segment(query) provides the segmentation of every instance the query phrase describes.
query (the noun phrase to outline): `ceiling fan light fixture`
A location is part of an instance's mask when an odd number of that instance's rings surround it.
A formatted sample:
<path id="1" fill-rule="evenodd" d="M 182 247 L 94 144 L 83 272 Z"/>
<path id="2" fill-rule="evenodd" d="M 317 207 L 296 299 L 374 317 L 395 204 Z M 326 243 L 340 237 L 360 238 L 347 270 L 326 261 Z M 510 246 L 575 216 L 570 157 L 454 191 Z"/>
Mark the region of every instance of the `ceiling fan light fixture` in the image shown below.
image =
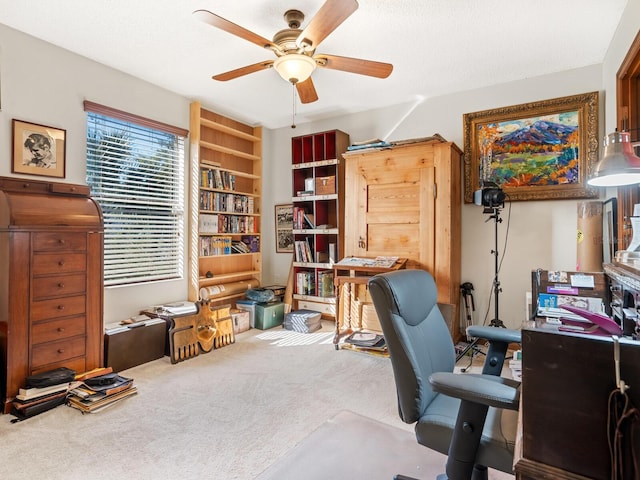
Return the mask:
<path id="1" fill-rule="evenodd" d="M 284 80 L 293 84 L 305 82 L 311 75 L 316 67 L 316 63 L 314 59 L 306 55 L 293 53 L 281 56 L 276 59 L 273 65 L 275 69 Z"/>

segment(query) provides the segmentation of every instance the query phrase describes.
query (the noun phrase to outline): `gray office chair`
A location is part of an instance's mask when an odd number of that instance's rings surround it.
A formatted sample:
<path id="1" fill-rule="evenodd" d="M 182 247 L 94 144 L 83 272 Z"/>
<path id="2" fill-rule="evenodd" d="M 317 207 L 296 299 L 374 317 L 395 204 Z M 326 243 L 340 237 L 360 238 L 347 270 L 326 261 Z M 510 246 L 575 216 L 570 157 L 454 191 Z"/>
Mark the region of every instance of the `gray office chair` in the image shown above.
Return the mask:
<path id="1" fill-rule="evenodd" d="M 453 374 L 455 363 L 455 349 L 447 326 L 437 304 L 437 290 L 433 277 L 424 270 L 402 270 L 373 276 L 369 282 L 370 293 L 388 346 L 395 379 L 400 417 L 405 423 L 414 424 L 418 443 L 447 455 L 446 474 L 438 476 L 439 480 L 478 480 L 488 478 L 487 467 L 512 473 L 519 400 L 519 382 L 499 376 L 509 343 L 520 343 L 520 332 L 503 328 L 474 326 L 469 329 L 470 336 L 487 338 L 490 342 L 483 374 Z M 396 475 L 395 480 L 411 478 L 401 475 Z"/>

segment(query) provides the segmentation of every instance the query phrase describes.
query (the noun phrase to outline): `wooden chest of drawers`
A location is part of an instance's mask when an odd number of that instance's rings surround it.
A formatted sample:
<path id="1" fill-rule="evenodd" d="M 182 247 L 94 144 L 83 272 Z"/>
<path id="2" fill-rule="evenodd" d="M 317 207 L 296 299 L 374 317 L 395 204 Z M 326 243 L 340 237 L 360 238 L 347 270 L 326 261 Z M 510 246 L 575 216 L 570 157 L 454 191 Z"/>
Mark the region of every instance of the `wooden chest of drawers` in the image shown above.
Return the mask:
<path id="1" fill-rule="evenodd" d="M 85 186 L 54 183 L 0 177 L 0 365 L 4 367 L 2 387 L 3 412 L 9 412 L 12 401 L 28 375 L 63 366 L 80 372 L 103 366 L 103 225 L 101 212 L 97 204 L 88 196 L 90 190 Z"/>

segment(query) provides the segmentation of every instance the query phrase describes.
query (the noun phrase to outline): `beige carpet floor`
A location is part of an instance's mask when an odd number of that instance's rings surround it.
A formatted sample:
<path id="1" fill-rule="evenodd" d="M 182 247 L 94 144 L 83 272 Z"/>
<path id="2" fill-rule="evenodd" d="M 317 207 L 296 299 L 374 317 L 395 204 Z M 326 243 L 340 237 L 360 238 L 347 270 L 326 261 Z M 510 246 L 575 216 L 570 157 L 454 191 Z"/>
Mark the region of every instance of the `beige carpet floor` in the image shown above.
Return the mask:
<path id="1" fill-rule="evenodd" d="M 343 411 L 323 424 L 260 476 L 256 480 L 311 480 L 346 479 L 391 480 L 395 474 L 399 473 L 419 479 L 433 479 L 444 471 L 445 456 L 418 445 L 413 434 L 401 429 L 349 411 Z M 506 479 L 512 477 L 503 473 L 490 471 L 490 479 Z"/>
<path id="2" fill-rule="evenodd" d="M 0 415 L 0 479 L 5 480 L 103 480 L 124 479 L 147 480 L 191 478 L 252 480 L 289 462 L 298 464 L 297 456 L 309 442 L 316 442 L 320 432 L 336 427 L 336 421 L 346 410 L 362 421 L 343 431 L 344 437 L 323 434 L 313 448 L 318 454 L 304 461 L 305 473 L 300 480 L 316 475 L 334 479 L 388 479 L 386 475 L 324 475 L 328 463 L 344 464 L 353 461 L 351 447 L 355 444 L 370 444 L 372 450 L 389 467 L 401 461 L 395 451 L 416 448 L 412 427 L 401 422 L 397 413 L 395 388 L 389 359 L 348 351 L 335 351 L 331 342 L 333 323 L 324 321 L 322 330 L 306 335 L 275 328 L 267 331 L 253 330 L 238 335 L 236 343 L 174 365 L 167 357 L 121 372 L 133 378 L 139 393 L 99 413 L 85 415 L 65 405 L 22 422 L 11 424 L 11 415 Z M 437 473 L 444 470 L 444 456 L 435 455 L 432 466 Z M 332 453 L 322 438 L 328 438 L 340 448 Z M 375 434 L 381 427 L 385 434 Z"/>

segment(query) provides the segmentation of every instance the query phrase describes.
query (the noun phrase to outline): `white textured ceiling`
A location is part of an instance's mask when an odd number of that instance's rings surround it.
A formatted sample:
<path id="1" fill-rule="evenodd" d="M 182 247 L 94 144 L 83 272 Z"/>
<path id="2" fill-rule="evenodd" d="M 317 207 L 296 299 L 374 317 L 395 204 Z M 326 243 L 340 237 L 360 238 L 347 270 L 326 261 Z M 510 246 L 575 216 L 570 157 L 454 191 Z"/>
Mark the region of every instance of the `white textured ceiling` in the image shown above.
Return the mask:
<path id="1" fill-rule="evenodd" d="M 320 100 L 307 105 L 297 104 L 297 123 L 402 103 L 516 80 L 601 63 L 626 5 L 628 0 L 359 0 L 360 8 L 324 40 L 316 52 L 392 63 L 395 69 L 386 80 L 332 70 L 317 69 L 312 76 Z M 243 121 L 272 128 L 290 125 L 292 115 L 292 88 L 272 68 L 226 82 L 213 81 L 212 75 L 275 57 L 273 53 L 247 41 L 198 21 L 191 13 L 197 9 L 207 9 L 268 39 L 286 26 L 283 15 L 289 9 L 300 9 L 306 16 L 303 28 L 325 1 L 323 0 L 0 0 L 0 23 L 24 32 L 202 103 L 206 106 Z"/>

